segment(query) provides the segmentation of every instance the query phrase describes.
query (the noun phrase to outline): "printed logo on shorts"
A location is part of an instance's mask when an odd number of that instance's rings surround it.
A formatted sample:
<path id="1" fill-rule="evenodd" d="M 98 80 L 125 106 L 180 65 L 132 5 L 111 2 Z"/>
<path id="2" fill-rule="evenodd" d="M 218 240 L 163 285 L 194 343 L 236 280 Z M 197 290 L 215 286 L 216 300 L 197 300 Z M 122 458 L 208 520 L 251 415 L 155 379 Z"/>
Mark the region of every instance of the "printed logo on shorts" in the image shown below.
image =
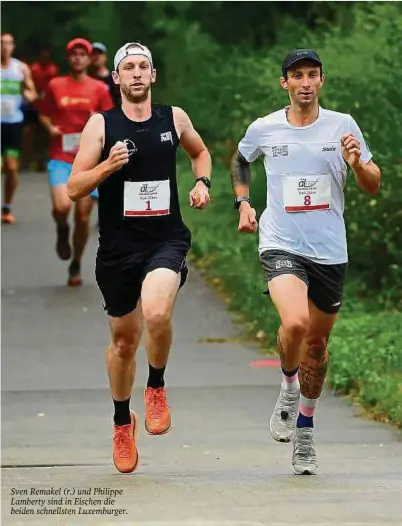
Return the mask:
<path id="1" fill-rule="evenodd" d="M 276 270 L 278 270 L 282 268 L 292 268 L 293 266 L 291 261 L 289 260 L 279 260 L 275 262 L 275 266 Z"/>
<path id="2" fill-rule="evenodd" d="M 169 141 L 173 144 L 172 132 L 170 130 L 169 132 L 165 132 L 160 134 L 161 142 L 169 142 Z"/>
<path id="3" fill-rule="evenodd" d="M 272 149 L 272 154 L 274 158 L 279 157 L 285 157 L 289 156 L 288 145 L 282 145 L 280 146 L 273 146 Z"/>
<path id="4" fill-rule="evenodd" d="M 336 151 L 336 146 L 325 146 L 322 148 L 322 152 L 329 152 Z"/>

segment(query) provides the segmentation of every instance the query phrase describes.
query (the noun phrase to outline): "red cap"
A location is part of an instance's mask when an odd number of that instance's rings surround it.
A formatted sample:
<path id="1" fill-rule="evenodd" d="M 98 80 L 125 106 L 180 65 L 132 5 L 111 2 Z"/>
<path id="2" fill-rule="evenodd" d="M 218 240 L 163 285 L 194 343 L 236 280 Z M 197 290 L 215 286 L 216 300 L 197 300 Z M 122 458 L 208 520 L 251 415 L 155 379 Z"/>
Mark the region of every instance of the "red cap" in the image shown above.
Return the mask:
<path id="1" fill-rule="evenodd" d="M 67 52 L 69 52 L 74 48 L 78 46 L 85 48 L 88 53 L 88 54 L 92 54 L 92 47 L 91 43 L 87 40 L 83 38 L 76 38 L 68 42 L 68 43 L 66 47 Z"/>

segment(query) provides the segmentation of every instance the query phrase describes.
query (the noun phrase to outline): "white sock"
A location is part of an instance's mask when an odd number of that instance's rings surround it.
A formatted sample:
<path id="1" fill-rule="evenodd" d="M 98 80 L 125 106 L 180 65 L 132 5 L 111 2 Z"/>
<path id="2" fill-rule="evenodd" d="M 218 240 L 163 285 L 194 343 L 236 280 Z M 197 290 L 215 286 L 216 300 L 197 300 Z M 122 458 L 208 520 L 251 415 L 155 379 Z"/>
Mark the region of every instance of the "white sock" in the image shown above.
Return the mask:
<path id="1" fill-rule="evenodd" d="M 290 376 L 285 375 L 282 371 L 282 386 L 285 391 L 295 392 L 300 390 L 300 386 L 298 376 L 298 370 L 294 375 Z"/>

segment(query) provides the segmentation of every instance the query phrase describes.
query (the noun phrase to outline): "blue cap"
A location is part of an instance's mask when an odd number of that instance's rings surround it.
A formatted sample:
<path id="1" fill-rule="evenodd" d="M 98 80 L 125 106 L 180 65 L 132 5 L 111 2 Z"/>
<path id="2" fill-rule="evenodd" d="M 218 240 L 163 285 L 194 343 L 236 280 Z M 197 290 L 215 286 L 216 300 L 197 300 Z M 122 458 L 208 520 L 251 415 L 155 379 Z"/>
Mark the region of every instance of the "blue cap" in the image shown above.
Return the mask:
<path id="1" fill-rule="evenodd" d="M 100 51 L 103 53 L 107 53 L 107 49 L 105 45 L 99 42 L 95 42 L 91 44 L 94 51 Z"/>

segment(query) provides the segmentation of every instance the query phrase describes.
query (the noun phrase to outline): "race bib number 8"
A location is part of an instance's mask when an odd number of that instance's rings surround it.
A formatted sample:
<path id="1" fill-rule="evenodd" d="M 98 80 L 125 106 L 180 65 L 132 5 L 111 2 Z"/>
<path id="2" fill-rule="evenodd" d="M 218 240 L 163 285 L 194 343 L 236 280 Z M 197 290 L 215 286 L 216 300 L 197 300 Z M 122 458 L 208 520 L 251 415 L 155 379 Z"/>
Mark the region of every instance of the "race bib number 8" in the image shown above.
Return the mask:
<path id="1" fill-rule="evenodd" d="M 68 134 L 64 134 L 62 137 L 62 151 L 66 153 L 75 153 L 78 151 L 80 140 L 81 134 L 79 133 L 72 133 Z"/>
<path id="2" fill-rule="evenodd" d="M 327 210 L 331 208 L 331 178 L 329 174 L 316 174 L 305 176 L 283 176 L 283 189 L 284 207 L 286 212 L 304 212 L 320 210 Z"/>
<path id="3" fill-rule="evenodd" d="M 125 181 L 124 186 L 124 217 L 149 216 L 170 215 L 170 184 L 168 179 L 161 181 L 135 182 L 129 181 Z"/>

